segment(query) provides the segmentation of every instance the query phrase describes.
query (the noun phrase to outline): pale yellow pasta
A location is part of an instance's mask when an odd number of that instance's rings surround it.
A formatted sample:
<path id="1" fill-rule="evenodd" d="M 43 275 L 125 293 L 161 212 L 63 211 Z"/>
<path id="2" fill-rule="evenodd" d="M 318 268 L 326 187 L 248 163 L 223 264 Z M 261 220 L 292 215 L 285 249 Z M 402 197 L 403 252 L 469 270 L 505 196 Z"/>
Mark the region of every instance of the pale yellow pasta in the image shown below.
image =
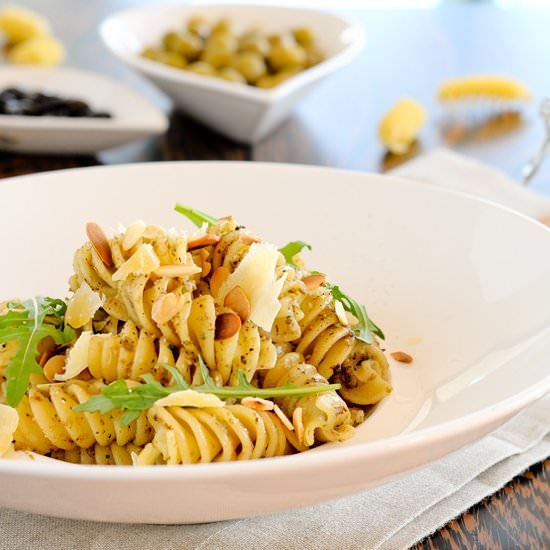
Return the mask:
<path id="1" fill-rule="evenodd" d="M 304 431 L 303 440 L 297 442 L 303 447 L 309 447 L 319 442 L 342 441 L 347 439 L 353 435 L 354 429 L 351 423 L 351 415 L 346 404 L 336 391 L 328 391 L 323 393 L 306 395 L 301 397 L 283 397 L 275 400 L 290 419 L 298 407 L 302 409 L 302 415 Z M 297 386 L 325 385 L 328 381 L 318 373 L 315 367 L 304 362 L 302 356 L 297 353 L 289 353 L 281 357 L 274 368 L 266 372 L 263 382 L 264 387 L 274 387 L 291 383 Z"/>
<path id="2" fill-rule="evenodd" d="M 70 450 L 56 450 L 51 453 L 51 457 L 68 462 L 76 464 L 101 465 L 120 465 L 131 466 L 133 463 L 133 456 L 137 456 L 144 448 L 130 443 L 123 446 L 114 443 L 108 446 L 102 446 L 98 444 L 87 448 L 78 447 Z"/>
<path id="3" fill-rule="evenodd" d="M 28 450 L 46 454 L 57 449 L 69 451 L 78 448 L 89 448 L 96 444 L 107 446 L 115 443 L 120 446 L 131 444 L 141 447 L 152 439 L 152 430 L 145 413 L 141 414 L 139 418 L 126 426 L 121 426 L 122 411 L 114 410 L 106 414 L 96 412 L 88 413 L 76 412 L 72 409 L 78 404 L 86 402 L 100 390 L 101 384 L 97 382 L 74 381 L 66 383 L 46 385 L 30 389 L 17 408 L 20 421 L 14 437 L 16 449 Z"/>
<path id="4" fill-rule="evenodd" d="M 137 457 L 136 464 L 143 465 L 162 463 L 167 464 L 185 464 L 254 459 L 284 455 L 290 450 L 286 435 L 287 431 L 273 412 L 257 411 L 241 405 L 229 405 L 225 407 L 196 409 L 191 408 L 154 406 L 149 412 L 148 417 L 155 431 L 154 438 Z"/>

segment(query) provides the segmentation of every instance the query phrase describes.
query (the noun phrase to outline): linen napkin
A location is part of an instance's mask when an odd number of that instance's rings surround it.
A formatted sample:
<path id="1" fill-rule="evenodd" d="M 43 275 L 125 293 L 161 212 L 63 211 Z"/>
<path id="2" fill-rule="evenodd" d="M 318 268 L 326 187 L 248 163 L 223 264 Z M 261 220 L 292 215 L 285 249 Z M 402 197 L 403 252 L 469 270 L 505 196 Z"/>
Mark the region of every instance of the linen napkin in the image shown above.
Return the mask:
<path id="1" fill-rule="evenodd" d="M 78 548 L 82 550 L 231 550 L 245 548 L 280 550 L 395 550 L 408 548 L 504 485 L 511 479 L 532 465 L 550 456 L 550 394 L 529 407 L 499 429 L 475 444 L 419 471 L 378 488 L 336 501 L 300 510 L 254 518 L 209 524 L 176 526 L 120 525 L 58 519 L 17 512 L 4 509 L 0 510 L 0 550 L 61 550 Z M 496 170 L 446 150 L 437 150 L 407 164 L 394 172 L 401 176 L 449 187 L 499 201 L 526 214 L 540 218 L 550 214 L 550 200 L 521 187 Z"/>

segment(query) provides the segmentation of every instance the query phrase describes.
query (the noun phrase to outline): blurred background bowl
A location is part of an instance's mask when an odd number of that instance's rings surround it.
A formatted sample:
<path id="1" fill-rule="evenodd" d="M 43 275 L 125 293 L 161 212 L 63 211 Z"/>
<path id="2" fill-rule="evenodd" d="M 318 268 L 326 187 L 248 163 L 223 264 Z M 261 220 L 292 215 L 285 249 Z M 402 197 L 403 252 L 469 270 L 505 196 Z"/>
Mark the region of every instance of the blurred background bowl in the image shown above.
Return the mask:
<path id="1" fill-rule="evenodd" d="M 363 28 L 333 14 L 321 11 L 267 6 L 243 5 L 203 5 L 199 6 L 152 6 L 119 12 L 106 19 L 100 26 L 99 32 L 107 48 L 125 63 L 145 76 L 171 97 L 177 107 L 226 136 L 245 143 L 256 143 L 273 131 L 288 116 L 296 102 L 321 80 L 347 64 L 356 56 L 364 45 L 365 35 Z M 184 28 L 186 20 L 199 15 L 213 22 L 226 17 L 242 28 L 258 27 L 267 32 L 282 32 L 298 26 L 309 26 L 315 35 L 318 47 L 327 58 L 317 65 L 299 73 L 272 89 L 263 89 L 195 74 L 144 58 L 140 55 L 143 49 L 158 44 L 167 32 Z"/>

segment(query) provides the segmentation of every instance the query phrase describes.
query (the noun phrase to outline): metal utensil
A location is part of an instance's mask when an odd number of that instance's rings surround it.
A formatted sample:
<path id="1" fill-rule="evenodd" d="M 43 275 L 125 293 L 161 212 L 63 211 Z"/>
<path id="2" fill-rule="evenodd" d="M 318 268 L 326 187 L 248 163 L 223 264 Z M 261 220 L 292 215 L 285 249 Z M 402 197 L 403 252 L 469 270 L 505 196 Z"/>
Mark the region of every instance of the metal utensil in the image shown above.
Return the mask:
<path id="1" fill-rule="evenodd" d="M 529 162 L 523 167 L 522 171 L 523 183 L 528 184 L 535 175 L 543 162 L 550 153 L 550 99 L 544 99 L 540 107 L 539 113 L 545 125 L 546 131 L 546 136 L 544 141 L 539 150 Z"/>

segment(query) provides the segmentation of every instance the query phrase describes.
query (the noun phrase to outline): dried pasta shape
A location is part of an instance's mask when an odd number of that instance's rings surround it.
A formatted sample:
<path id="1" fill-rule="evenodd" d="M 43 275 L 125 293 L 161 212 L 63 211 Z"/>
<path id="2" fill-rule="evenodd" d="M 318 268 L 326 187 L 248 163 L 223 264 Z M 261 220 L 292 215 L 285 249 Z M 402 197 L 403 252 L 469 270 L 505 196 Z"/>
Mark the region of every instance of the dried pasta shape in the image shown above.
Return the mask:
<path id="1" fill-rule="evenodd" d="M 294 412 L 299 406 L 302 410 L 303 432 L 303 440 L 297 442 L 302 447 L 310 447 L 318 442 L 339 441 L 345 440 L 352 436 L 355 430 L 352 425 L 350 412 L 344 400 L 334 390 L 318 394 L 309 395 L 302 397 L 282 397 L 275 400 L 289 418 L 293 417 Z M 327 380 L 317 372 L 315 367 L 304 362 L 302 356 L 297 353 L 288 353 L 279 358 L 275 367 L 266 372 L 263 381 L 263 387 L 275 387 L 291 383 L 300 386 L 322 385 L 327 384 Z"/>
<path id="2" fill-rule="evenodd" d="M 259 411 L 240 405 L 230 405 L 225 407 L 213 408 L 153 407 L 147 415 L 155 432 L 154 440 L 147 445 L 139 455 L 135 463 L 139 465 L 158 464 L 185 464 L 254 459 L 288 454 L 291 450 L 287 440 L 287 432 L 273 412 Z"/>
<path id="3" fill-rule="evenodd" d="M 30 389 L 28 394 L 18 406 L 18 410 L 21 420 L 14 437 L 16 449 L 35 451 L 44 454 L 57 449 L 68 451 L 78 448 L 89 448 L 95 445 L 108 446 L 114 443 L 122 447 L 130 443 L 142 447 L 152 439 L 152 430 L 144 411 L 139 418 L 126 427 L 119 424 L 123 413 L 118 409 L 106 414 L 74 412 L 73 408 L 78 404 L 85 402 L 98 392 L 102 385 L 96 382 L 73 381 L 61 384 L 53 384 Z"/>

